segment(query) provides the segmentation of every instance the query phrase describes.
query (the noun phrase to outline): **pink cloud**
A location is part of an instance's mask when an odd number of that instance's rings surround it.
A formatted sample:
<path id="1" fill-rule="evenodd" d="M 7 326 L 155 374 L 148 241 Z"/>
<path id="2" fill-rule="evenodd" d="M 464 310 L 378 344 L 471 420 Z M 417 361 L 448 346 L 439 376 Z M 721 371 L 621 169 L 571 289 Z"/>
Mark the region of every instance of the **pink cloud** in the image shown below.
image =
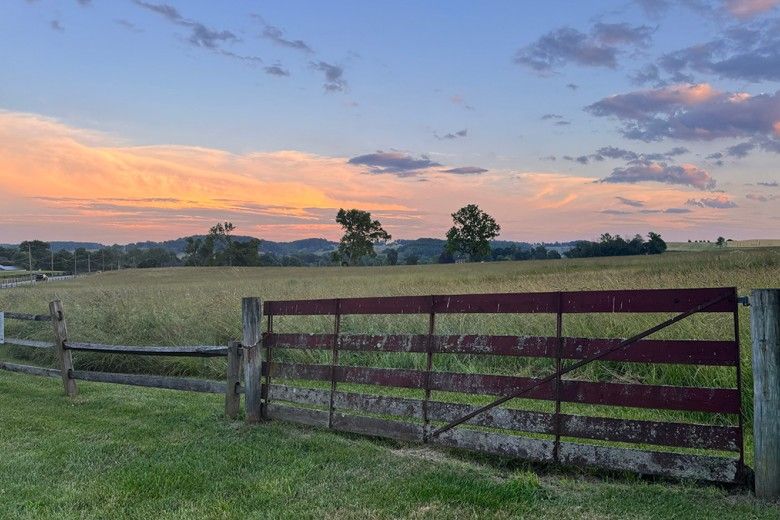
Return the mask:
<path id="1" fill-rule="evenodd" d="M 512 172 L 492 169 L 479 175 L 454 175 L 437 166 L 424 169 L 426 182 L 418 178 L 367 173 L 365 165 L 348 164 L 349 157 L 330 157 L 290 150 L 272 152 L 237 154 L 218 149 L 168 145 L 136 146 L 102 134 L 72 127 L 37 115 L 0 111 L 0 242 L 12 242 L 29 238 L 94 240 L 108 243 L 171 238 L 205 231 L 212 223 L 227 219 L 236 223 L 240 232 L 278 241 L 315 236 L 338 238 L 339 230 L 333 219 L 339 207 L 359 207 L 375 214 L 395 237 L 443 236 L 451 223 L 449 214 L 466 204 L 475 203 L 497 218 L 503 229 L 502 238 L 533 241 L 596 237 L 606 231 L 630 234 L 652 230 L 681 235 L 700 228 L 721 229 L 724 224 L 694 209 L 684 216 L 663 210 L 682 207 L 697 191 L 689 186 L 654 183 L 625 184 L 596 182 L 599 178 L 551 172 Z M 740 220 L 741 212 L 756 212 L 768 204 L 739 207 L 728 214 L 745 236 L 758 235 L 750 223 L 762 221 L 759 214 Z M 646 205 L 621 217 L 601 212 L 616 205 L 616 196 L 642 201 Z"/>
<path id="2" fill-rule="evenodd" d="M 770 10 L 780 5 L 780 0 L 726 0 L 725 3 L 729 12 L 735 16 L 741 18 L 749 18 Z"/>

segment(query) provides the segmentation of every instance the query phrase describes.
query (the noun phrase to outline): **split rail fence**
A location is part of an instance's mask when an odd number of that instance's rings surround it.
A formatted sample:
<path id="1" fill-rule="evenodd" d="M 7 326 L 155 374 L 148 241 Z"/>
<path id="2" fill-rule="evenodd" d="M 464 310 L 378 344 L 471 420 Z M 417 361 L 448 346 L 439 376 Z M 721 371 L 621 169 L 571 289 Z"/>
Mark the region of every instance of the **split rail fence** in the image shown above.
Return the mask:
<path id="1" fill-rule="evenodd" d="M 0 312 L 0 343 L 38 349 L 54 350 L 60 368 L 47 368 L 4 361 L 0 361 L 0 369 L 27 374 L 62 378 L 66 394 L 70 397 L 77 395 L 76 381 L 81 380 L 188 391 L 227 394 L 227 383 L 220 381 L 141 374 L 113 373 L 74 369 L 72 352 L 88 352 L 152 356 L 197 357 L 223 357 L 229 355 L 230 349 L 226 346 L 128 346 L 78 342 L 69 339 L 66 321 L 61 301 L 52 301 L 49 314 L 36 314 L 13 312 Z M 4 321 L 10 319 L 37 322 L 48 324 L 52 327 L 55 341 L 51 342 L 5 337 L 4 332 Z"/>
<path id="2" fill-rule="evenodd" d="M 70 341 L 60 301 L 51 302 L 49 315 L 6 313 L 4 318 L 51 322 L 56 342 L 50 343 L 5 338 L 7 343 L 56 350 L 60 370 L 0 362 L 1 369 L 62 378 L 67 396 L 76 395 L 76 380 L 105 382 L 225 394 L 225 416 L 236 419 L 244 393 L 246 422 L 253 424 L 263 419 L 280 419 L 337 430 L 566 465 L 589 466 L 661 476 L 731 483 L 745 482 L 751 470 L 745 466 L 738 308 L 740 301 L 735 288 L 452 295 L 276 301 L 247 298 L 242 299 L 243 337 L 224 346 L 134 347 Z M 224 382 L 137 374 L 117 374 L 73 369 L 72 351 L 140 355 L 227 357 L 227 370 Z M 656 385 L 574 379 L 582 366 L 599 362 L 722 367 L 733 371 L 735 386 L 714 388 Z M 776 496 L 776 475 L 780 475 L 780 443 L 777 439 L 777 410 L 765 411 L 778 401 L 775 393 L 759 392 L 758 385 L 777 385 L 780 353 L 768 361 L 774 372 L 762 366 L 756 387 L 762 415 L 756 420 L 756 488 L 766 497 Z M 438 316 L 457 314 L 552 315 L 555 319 L 555 336 L 465 335 L 436 334 Z M 626 339 L 564 337 L 564 317 L 618 313 L 674 313 L 671 317 Z M 544 378 L 433 370 L 437 357 L 476 356 L 547 358 L 554 367 Z M 427 318 L 427 333 L 378 335 L 341 332 L 343 318 L 352 315 L 419 315 Z M 695 314 L 719 313 L 733 316 L 733 330 L 723 339 L 646 339 L 653 334 Z M 340 357 L 355 353 L 412 354 L 424 356 L 424 370 L 353 365 L 340 362 Z M 778 290 L 765 290 L 772 298 L 752 324 L 755 344 L 777 348 Z M 331 317 L 333 330 L 328 333 L 276 332 L 274 320 L 292 316 Z M 312 359 L 328 359 L 325 363 L 290 363 L 284 352 L 309 352 Z M 639 410 L 670 411 L 674 420 L 648 420 L 632 412 Z M 631 413 L 605 414 L 608 409 Z"/>

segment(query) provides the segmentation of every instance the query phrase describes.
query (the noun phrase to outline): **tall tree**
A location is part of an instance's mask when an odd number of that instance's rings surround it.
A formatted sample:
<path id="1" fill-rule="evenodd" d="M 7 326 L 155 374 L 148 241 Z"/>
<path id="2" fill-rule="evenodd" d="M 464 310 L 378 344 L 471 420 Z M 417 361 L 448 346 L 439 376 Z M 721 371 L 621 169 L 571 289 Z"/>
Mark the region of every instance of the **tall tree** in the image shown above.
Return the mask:
<path id="1" fill-rule="evenodd" d="M 38 240 L 24 241 L 19 245 L 15 260 L 15 264 L 19 267 L 26 269 L 37 270 L 46 270 L 50 269 L 51 261 L 51 253 L 49 243 Z"/>
<path id="2" fill-rule="evenodd" d="M 385 252 L 387 257 L 388 263 L 390 265 L 397 265 L 398 259 L 398 252 L 396 249 L 392 248 L 388 248 Z"/>
<path id="3" fill-rule="evenodd" d="M 476 204 L 469 204 L 451 215 L 455 224 L 446 234 L 447 241 L 446 248 L 449 252 L 454 253 L 458 252 L 466 255 L 473 261 L 480 260 L 490 255 L 490 240 L 499 235 L 500 227 L 493 217 L 483 211 Z"/>
<path id="4" fill-rule="evenodd" d="M 342 226 L 345 232 L 340 241 L 338 249 L 334 256 L 338 260 L 353 266 L 364 256 L 375 256 L 374 245 L 388 240 L 392 237 L 383 229 L 379 220 L 372 220 L 369 212 L 357 209 L 344 210 L 340 208 L 336 217 L 336 222 Z"/>
<path id="5" fill-rule="evenodd" d="M 259 253 L 260 239 L 253 238 L 243 242 L 236 241 L 231 243 L 231 265 L 238 266 L 256 266 L 260 265 L 260 257 Z"/>
<path id="6" fill-rule="evenodd" d="M 235 229 L 235 225 L 230 222 L 226 221 L 223 223 L 218 223 L 209 230 L 209 237 L 212 237 L 213 242 L 222 246 L 217 256 L 219 257 L 216 262 L 219 265 L 227 265 L 232 266 L 234 253 L 233 248 L 233 240 L 231 234 Z"/>
<path id="7" fill-rule="evenodd" d="M 645 252 L 648 254 L 659 254 L 665 252 L 667 248 L 666 242 L 662 239 L 660 234 L 651 231 L 648 234 L 648 240 L 645 244 Z"/>

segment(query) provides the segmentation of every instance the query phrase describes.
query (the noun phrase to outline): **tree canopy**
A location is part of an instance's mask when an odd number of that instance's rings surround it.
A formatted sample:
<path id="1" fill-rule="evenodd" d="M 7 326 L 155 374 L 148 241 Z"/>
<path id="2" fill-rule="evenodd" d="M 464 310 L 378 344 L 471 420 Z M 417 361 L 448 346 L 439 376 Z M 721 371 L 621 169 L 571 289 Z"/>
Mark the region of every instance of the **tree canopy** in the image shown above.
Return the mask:
<path id="1" fill-rule="evenodd" d="M 665 252 L 667 247 L 665 242 L 658 233 L 653 232 L 649 232 L 647 242 L 640 235 L 636 235 L 630 240 L 625 240 L 619 235 L 613 236 L 608 233 L 601 235 L 599 242 L 585 241 L 578 241 L 573 248 L 566 252 L 565 255 L 570 258 L 575 258 L 609 256 L 621 256 L 647 254 L 659 254 Z"/>
<path id="2" fill-rule="evenodd" d="M 257 238 L 244 241 L 233 240 L 232 233 L 237 227 L 232 223 L 227 221 L 223 223 L 218 223 L 210 228 L 208 234 L 204 237 L 187 237 L 185 251 L 187 265 L 202 266 L 256 266 L 262 264 L 258 251 L 260 242 Z"/>
<path id="3" fill-rule="evenodd" d="M 454 225 L 446 234 L 447 242 L 445 247 L 448 252 L 465 254 L 473 261 L 480 260 L 490 255 L 490 240 L 499 235 L 500 227 L 493 217 L 483 211 L 476 204 L 469 204 L 452 214 Z"/>
<path id="4" fill-rule="evenodd" d="M 335 221 L 343 227 L 344 233 L 339 243 L 338 249 L 334 254 L 334 259 L 353 266 L 364 256 L 375 256 L 374 245 L 389 240 L 392 236 L 383 229 L 379 220 L 372 220 L 370 212 L 357 209 L 344 210 L 339 208 Z"/>

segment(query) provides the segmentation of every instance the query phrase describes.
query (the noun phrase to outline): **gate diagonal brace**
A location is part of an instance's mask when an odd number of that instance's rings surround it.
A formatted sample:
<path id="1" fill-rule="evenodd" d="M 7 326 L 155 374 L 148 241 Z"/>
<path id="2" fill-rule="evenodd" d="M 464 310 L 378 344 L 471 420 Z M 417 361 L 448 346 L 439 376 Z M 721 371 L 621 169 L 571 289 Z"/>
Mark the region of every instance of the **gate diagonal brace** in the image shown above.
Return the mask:
<path id="1" fill-rule="evenodd" d="M 538 387 L 608 355 L 624 348 L 652 334 L 684 319 L 696 313 L 701 312 L 714 305 L 728 298 L 731 295 L 725 294 L 715 299 L 711 300 L 671 318 L 653 327 L 622 341 L 617 345 L 595 355 L 577 362 L 564 369 L 555 372 L 539 380 L 528 385 L 513 393 L 500 398 L 476 410 L 437 429 L 430 434 L 428 438 L 434 438 L 459 425 L 468 421 L 478 415 L 510 400 L 521 396 Z"/>

